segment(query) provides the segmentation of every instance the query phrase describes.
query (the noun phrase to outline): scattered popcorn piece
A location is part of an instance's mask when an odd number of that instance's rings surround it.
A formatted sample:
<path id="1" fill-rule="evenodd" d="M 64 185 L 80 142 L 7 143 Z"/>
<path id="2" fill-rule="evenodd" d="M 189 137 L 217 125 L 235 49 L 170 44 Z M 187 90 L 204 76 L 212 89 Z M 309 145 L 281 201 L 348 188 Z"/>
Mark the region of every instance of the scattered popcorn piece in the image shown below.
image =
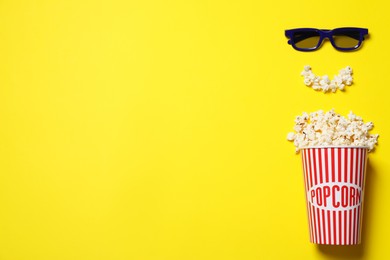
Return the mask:
<path id="1" fill-rule="evenodd" d="M 348 66 L 344 68 L 339 71 L 339 75 L 335 75 L 333 80 L 330 80 L 327 74 L 321 77 L 314 74 L 311 70 L 311 66 L 306 65 L 301 73 L 304 78 L 304 84 L 309 87 L 311 87 L 315 90 L 321 90 L 325 93 L 330 91 L 335 93 L 338 89 L 342 91 L 345 90 L 345 86 L 351 86 L 353 82 L 352 72 L 352 68 Z"/>
<path id="2" fill-rule="evenodd" d="M 312 84 L 312 82 L 309 78 L 305 78 L 304 80 L 304 84 L 307 86 L 311 86 Z"/>
<path id="3" fill-rule="evenodd" d="M 306 65 L 305 67 L 304 65 L 304 71 L 308 72 L 309 71 L 311 70 L 311 66 L 310 65 Z"/>
<path id="4" fill-rule="evenodd" d="M 374 126 L 372 122 L 364 123 L 362 118 L 356 115 L 351 111 L 346 118 L 336 113 L 333 109 L 327 112 L 320 110 L 309 114 L 305 112 L 300 116 L 297 116 L 295 120 L 294 132 L 288 133 L 287 138 L 288 141 L 293 141 L 296 148 L 297 154 L 301 148 L 311 146 L 368 146 L 369 152 L 373 150 L 378 141 L 379 134 L 370 134 L 369 131 L 373 129 Z"/>
<path id="5" fill-rule="evenodd" d="M 292 141 L 295 139 L 295 133 L 291 132 L 289 134 L 288 132 L 287 139 L 287 140 Z"/>

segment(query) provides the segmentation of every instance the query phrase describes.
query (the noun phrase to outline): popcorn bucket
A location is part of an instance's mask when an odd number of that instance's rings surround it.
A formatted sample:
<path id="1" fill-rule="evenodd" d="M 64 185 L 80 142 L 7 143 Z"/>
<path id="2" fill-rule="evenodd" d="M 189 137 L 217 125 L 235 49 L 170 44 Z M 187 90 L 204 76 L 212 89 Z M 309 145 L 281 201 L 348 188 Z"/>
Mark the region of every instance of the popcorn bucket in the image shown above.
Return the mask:
<path id="1" fill-rule="evenodd" d="M 366 166 L 368 147 L 309 147 L 301 150 L 304 176 L 306 198 L 310 237 L 310 242 L 317 244 L 334 245 L 353 245 L 360 244 L 361 240 L 362 215 Z"/>

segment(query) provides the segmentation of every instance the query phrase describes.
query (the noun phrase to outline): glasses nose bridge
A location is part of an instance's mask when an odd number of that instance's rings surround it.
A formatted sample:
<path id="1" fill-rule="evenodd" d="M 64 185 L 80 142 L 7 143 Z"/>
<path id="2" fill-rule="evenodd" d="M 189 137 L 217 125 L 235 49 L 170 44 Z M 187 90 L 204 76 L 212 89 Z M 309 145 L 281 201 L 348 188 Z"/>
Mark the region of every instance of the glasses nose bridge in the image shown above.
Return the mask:
<path id="1" fill-rule="evenodd" d="M 332 32 L 333 34 L 332 30 L 323 30 L 321 31 L 322 33 L 322 37 L 323 39 L 328 38 L 330 41 L 332 37 Z"/>

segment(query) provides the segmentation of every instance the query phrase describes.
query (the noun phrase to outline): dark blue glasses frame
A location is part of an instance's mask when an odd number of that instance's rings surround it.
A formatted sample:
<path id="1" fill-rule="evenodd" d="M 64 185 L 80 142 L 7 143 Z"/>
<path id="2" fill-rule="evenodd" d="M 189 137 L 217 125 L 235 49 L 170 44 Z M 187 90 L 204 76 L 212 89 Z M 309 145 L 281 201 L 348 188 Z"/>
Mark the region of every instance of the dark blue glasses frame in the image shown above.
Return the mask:
<path id="1" fill-rule="evenodd" d="M 288 44 L 292 45 L 293 48 L 299 51 L 313 51 L 318 49 L 321 45 L 324 39 L 328 38 L 334 48 L 340 51 L 352 51 L 358 49 L 364 41 L 364 36 L 368 34 L 368 29 L 364 28 L 348 27 L 341 28 L 337 28 L 332 30 L 311 28 L 299 28 L 295 29 L 285 30 L 285 34 L 289 39 Z"/>

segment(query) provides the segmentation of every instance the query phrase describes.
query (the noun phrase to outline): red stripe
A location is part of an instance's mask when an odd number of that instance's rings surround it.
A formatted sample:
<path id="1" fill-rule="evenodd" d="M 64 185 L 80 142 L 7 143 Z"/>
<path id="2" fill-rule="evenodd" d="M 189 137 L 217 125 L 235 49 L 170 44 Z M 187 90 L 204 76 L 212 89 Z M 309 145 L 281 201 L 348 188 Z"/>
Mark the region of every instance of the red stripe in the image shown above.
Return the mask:
<path id="1" fill-rule="evenodd" d="M 311 235 L 314 243 L 315 240 L 316 242 L 315 233 L 315 228 L 313 222 L 314 224 L 314 216 L 313 207 L 309 207 L 310 211 L 310 216 L 311 216 L 310 221 L 311 231 Z M 313 185 L 311 171 L 312 167 L 309 163 L 307 168 L 308 170 L 308 175 L 310 179 L 310 189 Z M 309 149 L 306 154 L 306 155 L 310 162 L 310 156 Z"/>
<path id="2" fill-rule="evenodd" d="M 323 150 L 319 148 L 314 150 L 316 150 L 317 172 L 319 175 L 319 183 L 323 183 L 323 179 L 322 162 L 322 157 L 321 150 Z M 321 221 L 320 224 L 320 241 L 324 244 L 326 243 L 325 236 L 326 229 L 325 229 L 324 210 L 318 210 L 317 208 L 317 212 L 319 212 L 319 217 Z"/>
<path id="3" fill-rule="evenodd" d="M 350 150 L 351 154 L 350 152 L 350 157 L 349 159 L 351 164 L 350 165 L 350 169 L 349 167 L 350 173 L 350 182 L 353 183 L 354 169 L 353 171 L 355 164 L 354 165 L 355 159 L 354 161 L 355 157 L 354 155 L 356 150 L 357 149 L 354 149 Z"/>
<path id="4" fill-rule="evenodd" d="M 356 149 L 356 154 L 355 159 L 356 157 L 355 166 L 355 172 L 354 174 L 355 178 L 354 182 L 357 186 L 358 184 L 358 180 L 360 169 L 359 163 L 360 161 L 360 149 Z M 357 212 L 357 208 L 354 208 L 354 226 L 353 230 L 354 234 L 354 244 L 357 244 L 357 217 L 358 219 Z M 360 207 L 359 205 L 358 207 Z"/>
<path id="5" fill-rule="evenodd" d="M 336 149 L 338 150 L 338 158 L 337 156 L 338 160 L 338 181 L 341 182 L 341 168 L 342 170 L 341 160 L 342 156 L 341 155 L 341 150 L 340 148 Z"/>
<path id="6" fill-rule="evenodd" d="M 335 182 L 335 149 L 333 148 L 331 148 L 331 159 L 332 175 L 332 182 Z"/>
<path id="7" fill-rule="evenodd" d="M 321 230 L 320 219 L 321 215 L 320 217 L 320 211 L 318 207 L 317 209 L 316 215 L 317 217 L 317 224 L 318 230 L 319 244 L 322 244 L 322 237 Z"/>
<path id="8" fill-rule="evenodd" d="M 357 164 L 356 180 L 356 185 L 360 186 L 359 181 L 361 162 L 361 151 L 360 148 L 357 152 L 357 159 L 356 166 Z"/>
<path id="9" fill-rule="evenodd" d="M 314 176 L 314 185 L 317 185 L 317 164 L 315 156 L 315 149 L 312 149 L 312 153 L 311 153 L 313 161 L 312 163 L 314 168 L 314 172 L 312 172 Z"/>
<path id="10" fill-rule="evenodd" d="M 361 216 L 360 212 L 360 208 L 361 206 L 358 207 L 357 220 L 357 243 L 361 242 L 360 241 L 360 223 L 361 225 L 360 218 L 360 214 Z"/>
<path id="11" fill-rule="evenodd" d="M 347 183 L 351 183 L 352 181 L 351 175 L 352 169 L 351 163 L 352 161 L 352 148 L 346 148 L 345 151 L 345 162 L 344 160 L 345 166 L 345 182 Z M 351 234 L 350 236 L 351 230 L 351 220 L 350 222 L 351 217 L 350 210 L 347 210 L 344 212 L 345 216 L 345 240 L 347 245 L 350 245 L 351 243 Z M 346 198 L 349 200 L 350 200 L 350 198 Z"/>
<path id="12" fill-rule="evenodd" d="M 310 187 L 309 187 L 310 189 L 313 185 L 311 170 L 312 168 L 311 169 L 312 165 L 310 155 L 310 150 L 307 150 L 307 154 L 306 154 L 308 162 L 309 168 L 308 166 L 309 175 Z"/>
<path id="13" fill-rule="evenodd" d="M 349 149 L 347 148 L 342 150 L 344 150 L 344 182 L 348 182 L 348 178 L 347 180 L 348 176 L 348 151 Z"/>
<path id="14" fill-rule="evenodd" d="M 307 165 L 306 154 L 306 150 L 302 150 L 302 156 L 304 168 L 305 184 L 305 194 L 307 205 L 307 213 L 308 217 L 309 233 L 310 240 L 312 243 L 311 231 L 310 220 L 309 203 L 307 195 L 307 192 L 309 188 L 308 185 Z"/>
<path id="15" fill-rule="evenodd" d="M 343 211 L 344 219 L 344 245 L 347 245 L 347 225 L 348 227 L 347 218 L 347 211 Z"/>
<path id="16" fill-rule="evenodd" d="M 327 242 L 326 243 L 327 239 L 326 232 L 325 217 L 325 211 L 323 210 L 321 210 L 322 218 L 322 225 L 323 239 L 323 243 L 326 244 Z"/>
<path id="17" fill-rule="evenodd" d="M 341 227 L 342 219 L 342 214 L 341 216 L 342 212 L 340 211 L 338 211 L 339 215 L 338 221 L 339 220 L 338 224 L 339 228 L 339 244 L 342 244 L 342 225 Z"/>
<path id="18" fill-rule="evenodd" d="M 316 183 L 316 177 L 315 162 L 314 153 L 314 149 L 310 149 L 310 155 L 311 167 L 311 171 L 312 185 L 313 187 Z M 312 211 L 313 209 L 314 224 L 313 231 L 314 229 L 315 240 L 316 242 L 314 243 L 318 243 L 319 242 L 318 221 L 316 209 L 313 205 Z"/>
<path id="19" fill-rule="evenodd" d="M 355 208 L 354 207 L 353 220 L 353 243 L 355 244 L 357 243 L 356 234 L 357 234 L 356 229 L 356 217 L 357 213 L 356 215 L 357 211 L 356 213 L 357 209 Z"/>
<path id="20" fill-rule="evenodd" d="M 362 165 L 360 173 L 360 178 L 361 196 L 361 203 L 359 207 L 358 208 L 359 215 L 358 230 L 358 243 L 360 242 L 361 238 L 361 229 L 363 210 L 362 206 L 363 198 L 363 192 L 364 188 L 363 187 L 364 183 L 364 179 L 366 163 L 366 159 L 367 151 L 366 149 L 362 149 Z"/>
<path id="21" fill-rule="evenodd" d="M 331 244 L 331 221 L 330 214 L 330 210 L 327 210 L 327 218 L 328 222 L 327 220 L 328 226 L 328 243 Z"/>
<path id="22" fill-rule="evenodd" d="M 316 149 L 316 152 L 318 160 L 319 174 L 319 183 L 323 183 L 323 178 L 322 174 L 323 176 L 322 167 L 322 162 L 321 149 Z"/>
<path id="23" fill-rule="evenodd" d="M 336 158 L 336 151 L 338 151 L 334 148 L 331 148 L 332 154 L 331 158 L 332 166 L 332 182 L 335 182 L 336 180 L 336 162 L 335 164 Z M 338 244 L 337 237 L 337 218 L 336 211 L 333 211 L 333 230 L 334 244 Z"/>
<path id="24" fill-rule="evenodd" d="M 331 176 L 331 175 L 330 171 L 332 166 L 330 168 L 329 165 L 332 156 L 327 153 L 331 152 L 331 149 L 327 148 L 324 149 L 325 167 L 325 176 L 326 182 L 330 182 Z M 331 226 L 332 222 L 331 215 L 331 211 L 329 210 L 326 211 L 327 215 L 327 236 L 328 244 L 332 244 L 335 242 L 332 242 L 332 228 Z"/>
<path id="25" fill-rule="evenodd" d="M 303 164 L 305 172 L 305 178 L 306 192 L 306 194 L 309 189 L 308 172 L 308 164 L 306 156 L 307 152 L 307 149 L 306 149 L 304 150 L 303 151 L 302 156 L 304 164 L 303 162 Z"/>
<path id="26" fill-rule="evenodd" d="M 305 188 L 307 187 L 306 182 L 306 163 L 305 154 L 305 150 L 301 150 L 301 157 L 303 166 L 304 174 L 305 180 L 304 178 L 305 182 Z"/>
<path id="27" fill-rule="evenodd" d="M 363 186 L 362 179 L 363 174 L 364 170 L 364 151 L 365 150 L 361 149 L 361 163 L 360 161 L 361 165 L 359 175 L 359 186 L 361 187 Z"/>
<path id="28" fill-rule="evenodd" d="M 363 154 L 362 164 L 361 175 L 361 182 L 360 182 L 362 190 L 363 192 L 364 178 L 365 165 L 366 159 L 366 151 L 363 149 L 362 148 Z"/>
<path id="29" fill-rule="evenodd" d="M 362 164 L 362 151 L 363 150 L 359 149 L 359 163 L 358 161 L 359 165 L 359 169 L 357 177 L 357 179 L 358 177 L 357 184 L 360 188 L 361 185 L 360 180 L 360 176 L 362 169 L 361 170 Z"/>
<path id="30" fill-rule="evenodd" d="M 338 165 L 337 179 L 340 183 L 341 181 L 341 149 L 339 148 L 337 148 L 337 167 Z M 338 244 L 342 244 L 342 229 L 341 222 L 342 224 L 341 217 L 342 212 L 338 210 Z"/>
<path id="31" fill-rule="evenodd" d="M 357 180 L 359 188 L 360 187 L 362 187 L 361 178 L 361 177 L 363 170 L 362 166 L 363 162 L 363 154 L 364 150 L 363 149 L 359 149 L 359 171 L 357 175 L 358 180 Z M 359 243 L 360 224 L 360 216 L 361 206 L 361 202 L 360 200 L 360 204 L 357 209 L 356 224 L 356 235 L 357 243 Z"/>
<path id="32" fill-rule="evenodd" d="M 325 148 L 325 172 L 326 182 L 329 182 L 329 176 L 328 161 L 328 148 Z"/>
<path id="33" fill-rule="evenodd" d="M 359 153 L 358 149 L 355 150 L 354 159 L 354 169 L 353 167 L 354 174 L 354 178 L 353 182 L 356 186 L 357 185 L 357 181 L 358 167 L 359 157 Z"/>
<path id="34" fill-rule="evenodd" d="M 314 206 L 311 206 L 312 208 L 314 227 L 313 226 L 314 237 L 315 243 L 318 243 L 318 239 L 317 226 L 316 214 Z"/>
<path id="35" fill-rule="evenodd" d="M 313 157 L 314 173 L 314 182 L 316 186 L 319 182 L 319 179 L 317 175 L 320 173 L 319 170 L 318 159 L 320 159 L 316 156 L 318 156 L 318 149 L 314 148 L 316 149 L 313 149 Z M 321 244 L 322 244 L 322 240 L 321 223 L 321 218 L 320 209 L 318 208 L 316 208 L 316 215 L 317 227 L 318 243 Z"/>
<path id="36" fill-rule="evenodd" d="M 314 228 L 313 221 L 314 223 L 314 218 L 312 210 L 312 206 L 309 206 L 310 212 L 310 225 L 311 233 L 312 241 L 314 244 L 316 240 L 315 237 Z"/>
<path id="37" fill-rule="evenodd" d="M 333 211 L 333 236 L 334 244 L 338 243 L 337 242 L 336 229 L 336 221 L 337 223 L 336 218 L 336 211 Z"/>
<path id="38" fill-rule="evenodd" d="M 352 240 L 353 236 L 353 233 L 352 228 L 353 230 L 352 221 L 353 210 L 349 210 L 349 244 L 353 244 Z"/>
<path id="39" fill-rule="evenodd" d="M 308 166 L 307 169 L 310 185 L 309 186 L 309 190 L 312 186 L 312 166 L 310 158 L 310 151 L 308 148 L 306 151 L 307 166 Z M 311 230 L 312 240 L 315 244 L 316 241 L 315 234 L 315 227 L 313 224 L 315 217 L 314 219 L 313 207 L 314 206 L 310 205 L 310 220 L 311 218 L 310 224 Z"/>

